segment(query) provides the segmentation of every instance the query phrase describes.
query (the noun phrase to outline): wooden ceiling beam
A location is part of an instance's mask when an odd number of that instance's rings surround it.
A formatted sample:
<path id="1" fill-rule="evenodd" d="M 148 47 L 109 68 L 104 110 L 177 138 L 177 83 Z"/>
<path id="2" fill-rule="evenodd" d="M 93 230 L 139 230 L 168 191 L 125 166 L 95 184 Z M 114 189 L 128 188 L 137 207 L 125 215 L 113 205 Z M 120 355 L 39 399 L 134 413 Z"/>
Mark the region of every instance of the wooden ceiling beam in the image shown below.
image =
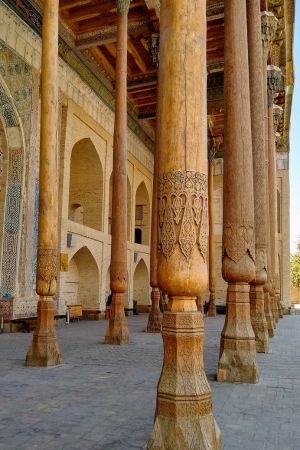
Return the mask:
<path id="1" fill-rule="evenodd" d="M 65 11 L 70 9 L 73 8 L 86 5 L 92 2 L 90 1 L 92 0 L 60 0 L 59 5 L 59 10 L 61 11 Z"/>
<path id="2" fill-rule="evenodd" d="M 83 8 L 77 8 L 76 10 L 72 11 L 70 15 L 67 20 L 69 24 L 82 21 L 96 17 L 100 15 L 105 12 L 106 13 L 111 12 L 111 10 L 115 9 L 115 2 L 111 1 L 103 3 L 100 5 L 94 5 Z"/>

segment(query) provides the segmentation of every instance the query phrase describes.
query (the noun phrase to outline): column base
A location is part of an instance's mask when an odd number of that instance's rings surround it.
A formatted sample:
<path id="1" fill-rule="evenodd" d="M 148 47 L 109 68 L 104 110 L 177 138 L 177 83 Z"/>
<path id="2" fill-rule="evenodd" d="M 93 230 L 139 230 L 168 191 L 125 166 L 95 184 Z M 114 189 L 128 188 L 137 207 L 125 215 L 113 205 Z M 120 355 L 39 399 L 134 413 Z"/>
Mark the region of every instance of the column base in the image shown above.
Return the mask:
<path id="1" fill-rule="evenodd" d="M 217 312 L 215 300 L 215 293 L 210 293 L 210 297 L 209 304 L 208 314 L 206 314 L 210 317 L 215 317 L 217 316 Z"/>
<path id="2" fill-rule="evenodd" d="M 278 320 L 277 317 L 277 311 L 276 298 L 274 293 L 270 294 L 271 302 L 272 313 L 273 319 L 273 326 L 274 330 L 276 329 L 276 325 Z"/>
<path id="3" fill-rule="evenodd" d="M 147 445 L 147 450 L 221 450 L 221 436 L 213 415 L 211 391 L 206 377 L 203 365 L 203 348 L 204 334 L 203 317 L 200 312 L 180 312 L 166 311 L 163 316 L 163 328 L 164 358 L 162 371 L 158 386 L 156 414 L 154 427 Z"/>
<path id="4" fill-rule="evenodd" d="M 271 298 L 269 292 L 264 292 L 264 302 L 265 316 L 267 323 L 269 337 L 274 337 L 274 322 L 272 310 L 271 305 Z"/>
<path id="5" fill-rule="evenodd" d="M 279 300 L 279 304 L 278 302 L 279 308 L 279 318 L 282 319 L 283 317 L 283 309 L 281 305 L 280 298 Z"/>
<path id="6" fill-rule="evenodd" d="M 250 320 L 249 285 L 245 284 L 229 284 L 227 294 L 227 310 L 226 317 L 221 339 L 220 354 L 217 376 L 218 381 L 250 383 L 257 383 L 259 380 L 259 373 L 256 358 L 256 346 L 255 337 Z"/>
<path id="7" fill-rule="evenodd" d="M 129 343 L 130 339 L 128 328 L 124 310 L 124 293 L 112 293 L 112 304 L 111 315 L 105 337 L 105 344 L 118 345 L 123 345 Z"/>
<path id="8" fill-rule="evenodd" d="M 162 329 L 162 324 L 160 311 L 159 304 L 160 296 L 160 292 L 158 288 L 152 288 L 151 297 L 151 310 L 149 314 L 148 321 L 148 323 L 145 331 L 149 333 L 161 333 Z"/>
<path id="9" fill-rule="evenodd" d="M 25 365 L 33 367 L 45 367 L 58 365 L 62 363 L 61 355 L 58 346 L 55 327 L 54 316 L 55 309 L 52 297 L 41 297 L 37 306 L 37 326 L 33 336 L 33 340 L 26 357 Z"/>
<path id="10" fill-rule="evenodd" d="M 253 329 L 255 336 L 256 345 L 256 349 L 258 353 L 268 353 L 269 349 L 269 338 L 267 322 L 265 317 L 264 306 L 264 295 L 263 286 L 250 285 L 250 311 L 251 321 Z"/>

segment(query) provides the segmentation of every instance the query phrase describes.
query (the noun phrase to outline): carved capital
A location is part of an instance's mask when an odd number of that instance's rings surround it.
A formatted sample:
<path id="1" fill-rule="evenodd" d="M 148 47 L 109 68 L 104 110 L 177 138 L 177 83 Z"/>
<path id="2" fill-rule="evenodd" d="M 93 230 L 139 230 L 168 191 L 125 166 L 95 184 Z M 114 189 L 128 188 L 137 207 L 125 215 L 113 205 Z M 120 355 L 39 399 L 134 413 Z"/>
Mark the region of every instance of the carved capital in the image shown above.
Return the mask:
<path id="1" fill-rule="evenodd" d="M 223 142 L 223 136 L 218 136 L 216 137 L 209 137 L 208 140 L 208 158 L 209 162 L 212 162 L 216 156 L 220 149 L 220 147 Z"/>
<path id="2" fill-rule="evenodd" d="M 273 65 L 269 65 L 267 71 L 267 82 L 268 96 L 270 100 L 273 104 L 273 99 L 275 95 L 276 94 L 282 89 L 282 85 L 283 77 L 281 69 L 278 67 Z"/>
<path id="3" fill-rule="evenodd" d="M 280 122 L 283 116 L 283 108 L 278 105 L 274 104 L 273 107 L 273 114 L 274 126 L 274 130 L 276 133 L 279 127 L 280 123 Z"/>
<path id="4" fill-rule="evenodd" d="M 117 11 L 122 14 L 127 15 L 129 10 L 131 0 L 117 0 Z"/>
<path id="5" fill-rule="evenodd" d="M 153 33 L 155 34 L 152 34 L 148 41 L 148 43 L 149 51 L 152 62 L 155 67 L 158 67 L 159 65 L 159 53 L 160 37 L 158 33 Z"/>
<path id="6" fill-rule="evenodd" d="M 269 11 L 265 11 L 261 13 L 261 20 L 262 38 L 263 48 L 269 51 L 274 40 L 276 35 L 277 25 L 278 27 L 278 20 L 274 14 Z"/>
<path id="7" fill-rule="evenodd" d="M 197 247 L 205 262 L 207 258 L 208 236 L 208 196 L 207 175 L 202 173 L 191 171 L 179 171 L 161 174 L 158 181 L 159 219 L 159 250 L 166 258 L 170 258 L 177 247 L 184 256 L 189 261 Z"/>

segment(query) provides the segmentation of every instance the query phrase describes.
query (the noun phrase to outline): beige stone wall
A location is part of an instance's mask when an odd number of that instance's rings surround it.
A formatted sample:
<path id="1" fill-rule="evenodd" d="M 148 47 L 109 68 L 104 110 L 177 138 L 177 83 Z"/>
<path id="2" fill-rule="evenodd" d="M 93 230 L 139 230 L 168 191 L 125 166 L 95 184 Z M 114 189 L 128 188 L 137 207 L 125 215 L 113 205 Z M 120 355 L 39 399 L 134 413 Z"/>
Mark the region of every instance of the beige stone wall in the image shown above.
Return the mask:
<path id="1" fill-rule="evenodd" d="M 111 237 L 109 233 L 109 182 L 112 170 L 112 154 L 114 114 L 68 65 L 60 59 L 59 64 L 60 121 L 59 126 L 60 143 L 58 151 L 59 179 L 59 187 L 60 253 L 66 254 L 70 264 L 68 272 L 63 271 L 59 272 L 57 303 L 59 313 L 65 313 L 65 305 L 78 299 L 88 308 L 105 309 L 105 303 L 109 290 L 108 283 Z M 4 4 L 0 4 L 0 38 L 9 49 L 15 52 L 33 70 L 32 85 L 31 127 L 29 135 L 25 177 L 28 181 L 24 186 L 24 199 L 26 199 L 23 214 L 22 230 L 26 230 L 22 244 L 26 251 L 20 267 L 21 274 L 17 288 L 18 296 L 17 306 L 22 303 L 21 313 L 27 314 L 34 313 L 36 308 L 36 299 L 31 274 L 33 259 L 34 188 L 38 175 L 39 115 L 39 76 L 41 60 L 41 39 L 25 24 L 16 17 Z M 153 155 L 138 138 L 134 133 L 128 130 L 128 201 L 129 205 L 128 222 L 128 292 L 127 307 L 132 307 L 134 285 L 133 280 L 135 267 L 142 258 L 149 274 L 149 246 L 134 244 L 135 212 L 136 191 L 143 182 L 151 203 L 152 192 Z M 70 166 L 72 149 L 81 140 L 92 143 L 102 169 L 102 177 L 95 172 L 93 180 L 86 178 L 84 187 L 92 193 L 88 199 L 89 205 L 83 205 L 84 211 L 91 211 L 96 199 L 102 198 L 102 204 L 95 204 L 98 217 L 95 221 L 91 212 L 88 226 L 83 224 L 79 220 L 69 217 L 70 183 Z M 74 235 L 72 247 L 67 246 L 67 233 Z M 79 189 L 75 182 L 75 189 L 71 194 L 71 203 L 73 194 L 78 197 Z M 81 169 L 76 167 L 75 180 Z M 151 216 L 151 209 L 148 205 L 147 216 Z M 96 273 L 99 281 L 94 282 Z"/>

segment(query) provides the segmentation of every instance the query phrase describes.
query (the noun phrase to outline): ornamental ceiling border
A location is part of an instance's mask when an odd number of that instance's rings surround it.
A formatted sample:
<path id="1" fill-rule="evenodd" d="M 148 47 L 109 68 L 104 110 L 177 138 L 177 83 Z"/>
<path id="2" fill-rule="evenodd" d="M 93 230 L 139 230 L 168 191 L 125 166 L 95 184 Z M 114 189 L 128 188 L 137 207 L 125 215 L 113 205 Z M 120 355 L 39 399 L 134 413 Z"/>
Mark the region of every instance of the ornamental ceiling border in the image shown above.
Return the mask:
<path id="1" fill-rule="evenodd" d="M 115 99 L 112 92 L 106 87 L 102 81 L 98 79 L 96 75 L 89 69 L 73 51 L 71 47 L 59 35 L 59 41 L 58 45 L 59 49 L 59 55 L 80 77 L 100 98 L 114 113 L 115 109 Z M 31 4 L 29 0 L 1 0 L 7 7 L 24 20 L 29 27 L 41 37 L 42 21 L 42 16 Z M 154 150 L 154 142 L 143 129 L 129 111 L 127 117 L 127 123 L 128 127 L 145 145 L 152 153 Z"/>

